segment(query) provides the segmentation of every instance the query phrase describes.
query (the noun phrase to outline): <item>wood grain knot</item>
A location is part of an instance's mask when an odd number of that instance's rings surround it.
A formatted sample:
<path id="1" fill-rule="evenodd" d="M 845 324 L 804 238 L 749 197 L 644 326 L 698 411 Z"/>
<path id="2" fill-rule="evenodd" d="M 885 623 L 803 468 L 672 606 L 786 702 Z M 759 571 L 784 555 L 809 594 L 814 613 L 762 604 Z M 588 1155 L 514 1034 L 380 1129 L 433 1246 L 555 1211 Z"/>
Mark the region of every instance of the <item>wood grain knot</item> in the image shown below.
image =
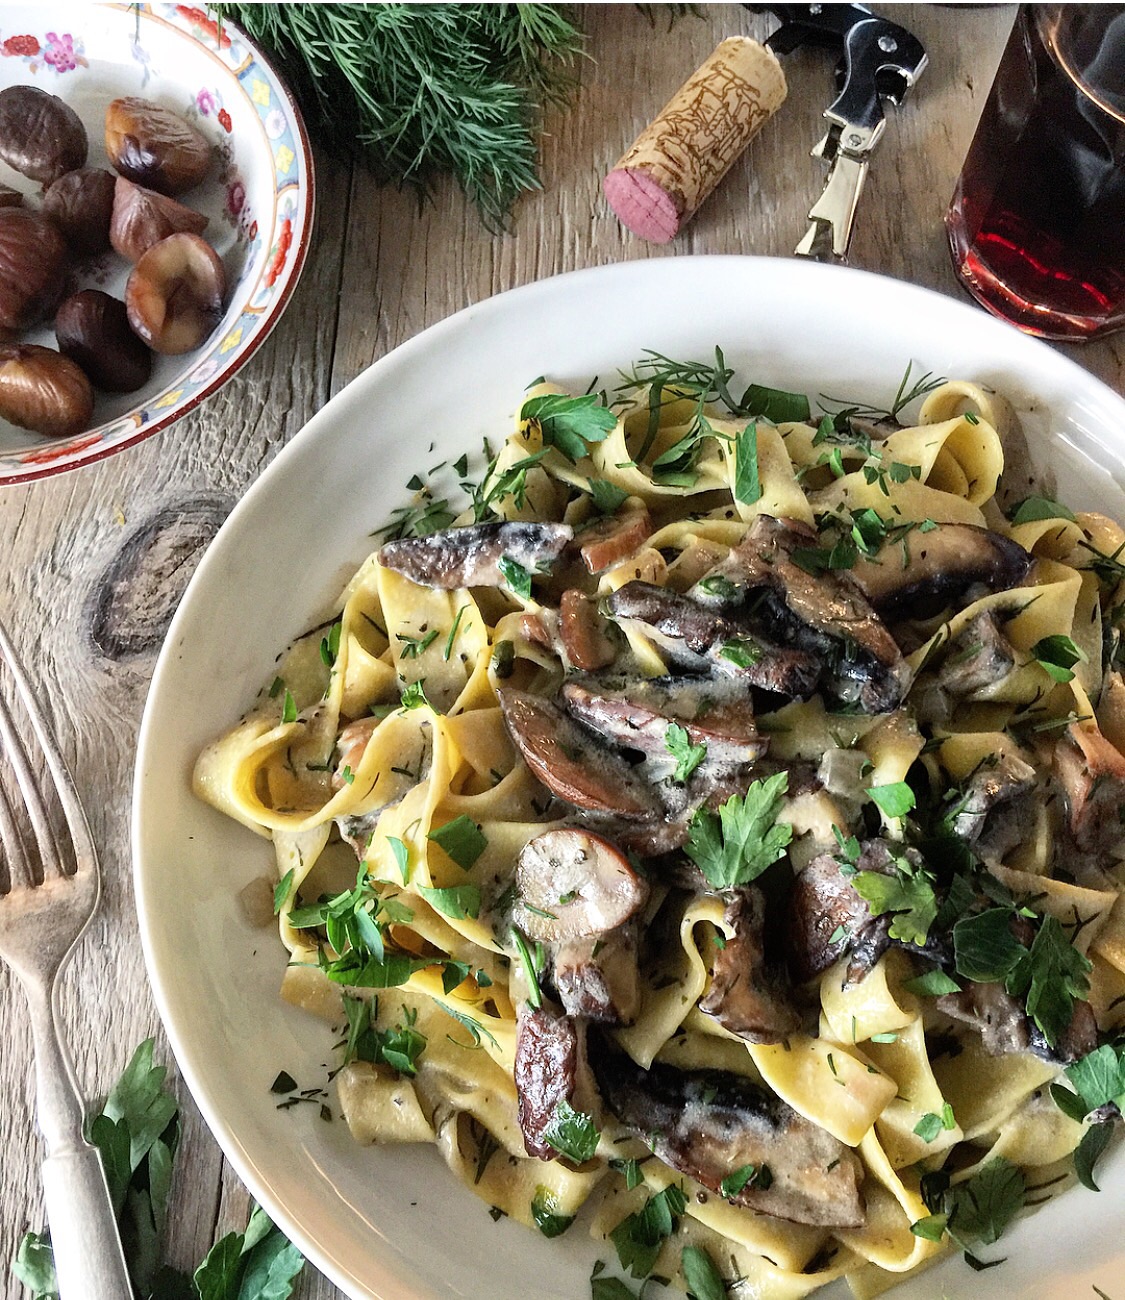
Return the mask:
<path id="1" fill-rule="evenodd" d="M 127 538 L 100 577 L 88 603 L 90 636 L 95 647 L 107 658 L 114 661 L 137 657 L 158 649 L 189 580 L 203 552 L 234 505 L 228 499 L 198 498 L 161 509 Z"/>

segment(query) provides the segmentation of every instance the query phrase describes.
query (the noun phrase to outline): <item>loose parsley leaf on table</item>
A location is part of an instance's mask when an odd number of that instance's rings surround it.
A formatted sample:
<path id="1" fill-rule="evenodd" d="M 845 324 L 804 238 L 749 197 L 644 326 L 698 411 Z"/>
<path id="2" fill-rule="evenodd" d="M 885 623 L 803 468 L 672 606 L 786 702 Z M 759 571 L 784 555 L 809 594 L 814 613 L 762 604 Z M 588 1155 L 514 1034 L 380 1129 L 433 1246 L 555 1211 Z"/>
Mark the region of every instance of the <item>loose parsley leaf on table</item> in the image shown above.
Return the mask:
<path id="1" fill-rule="evenodd" d="M 704 743 L 696 745 L 691 743 L 689 733 L 680 725 L 673 723 L 668 726 L 665 735 L 665 746 L 669 753 L 677 762 L 673 777 L 676 782 L 683 783 L 689 778 L 706 756 L 708 746 Z"/>
<path id="2" fill-rule="evenodd" d="M 701 808 L 692 817 L 685 851 L 715 889 L 724 889 L 750 883 L 783 855 L 792 837 L 792 825 L 775 821 L 787 788 L 788 773 L 783 771 L 766 779 L 753 782 L 744 797 L 733 796 L 720 807 L 718 815 Z"/>
<path id="3" fill-rule="evenodd" d="M 245 1233 L 232 1233 L 217 1242 L 192 1277 L 159 1263 L 160 1242 L 167 1217 L 172 1164 L 179 1137 L 178 1105 L 164 1086 L 167 1068 L 153 1065 L 153 1039 L 141 1044 L 98 1112 L 87 1123 L 88 1136 L 101 1152 L 127 1263 L 138 1296 L 163 1300 L 287 1300 L 305 1263 L 300 1253 L 271 1222 L 261 1207 L 254 1207 Z M 25 1234 L 11 1267 L 16 1277 L 32 1290 L 35 1300 L 56 1300 L 58 1289 L 49 1237 L 46 1232 Z"/>

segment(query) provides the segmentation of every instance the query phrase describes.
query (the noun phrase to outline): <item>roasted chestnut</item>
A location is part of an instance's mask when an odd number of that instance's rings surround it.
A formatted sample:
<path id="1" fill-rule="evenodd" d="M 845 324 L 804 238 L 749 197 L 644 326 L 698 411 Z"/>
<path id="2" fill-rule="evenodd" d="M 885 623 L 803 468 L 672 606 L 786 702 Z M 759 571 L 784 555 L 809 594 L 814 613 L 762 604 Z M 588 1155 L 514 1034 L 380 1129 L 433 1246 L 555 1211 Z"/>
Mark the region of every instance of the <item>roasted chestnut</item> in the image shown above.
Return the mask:
<path id="1" fill-rule="evenodd" d="M 21 427 L 50 436 L 67 436 L 79 433 L 90 426 L 94 399 L 90 382 L 77 364 L 52 349 L 28 344 L 0 345 L 0 416 Z"/>
<path id="2" fill-rule="evenodd" d="M 199 235 L 207 227 L 208 218 L 172 199 L 120 177 L 116 179 L 109 233 L 110 241 L 117 252 L 131 262 L 137 262 L 151 246 L 172 234 L 184 231 Z"/>
<path id="3" fill-rule="evenodd" d="M 48 185 L 67 172 L 83 166 L 87 160 L 88 143 L 85 129 L 76 112 L 61 99 L 33 86 L 17 85 L 0 91 L 0 157 L 20 173 Z"/>
<path id="4" fill-rule="evenodd" d="M 55 330 L 60 352 L 78 364 L 97 389 L 109 392 L 132 392 L 144 385 L 151 375 L 152 354 L 131 328 L 124 303 L 101 290 L 83 290 L 65 299 L 55 316 Z"/>
<path id="5" fill-rule="evenodd" d="M 141 339 L 156 352 L 164 354 L 182 354 L 197 348 L 214 329 L 222 315 L 226 278 L 223 264 L 211 246 L 195 234 L 177 233 L 150 247 L 133 269 L 126 284 L 125 300 L 129 323 Z"/>
<path id="6" fill-rule="evenodd" d="M 0 208 L 0 327 L 19 331 L 34 324 L 53 309 L 63 292 L 67 250 L 63 237 L 52 221 L 40 214 L 24 208 Z"/>
<path id="7" fill-rule="evenodd" d="M 113 209 L 116 177 L 104 169 L 82 168 L 67 173 L 52 184 L 44 195 L 42 211 L 53 220 L 63 234 L 72 252 L 89 255 L 105 251 L 109 246 L 110 219 Z"/>
<path id="8" fill-rule="evenodd" d="M 176 195 L 186 192 L 202 181 L 210 168 L 212 155 L 211 146 L 202 134 L 172 111 L 144 99 L 130 96 L 114 100 L 106 111 L 105 146 L 111 163 L 120 174 L 135 182 L 166 195 Z"/>

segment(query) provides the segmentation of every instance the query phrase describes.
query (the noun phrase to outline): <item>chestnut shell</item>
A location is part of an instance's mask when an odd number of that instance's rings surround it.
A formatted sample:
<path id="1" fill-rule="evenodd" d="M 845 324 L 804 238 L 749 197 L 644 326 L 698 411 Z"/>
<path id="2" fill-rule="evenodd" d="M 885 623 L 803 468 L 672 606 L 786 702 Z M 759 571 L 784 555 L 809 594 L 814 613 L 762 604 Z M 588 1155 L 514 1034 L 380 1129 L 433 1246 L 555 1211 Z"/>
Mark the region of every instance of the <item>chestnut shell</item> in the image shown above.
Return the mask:
<path id="1" fill-rule="evenodd" d="M 148 381 L 152 368 L 152 354 L 130 327 L 124 302 L 100 290 L 86 289 L 72 295 L 61 304 L 55 318 L 55 330 L 60 352 L 79 365 L 96 388 L 108 392 L 133 392 Z"/>
<path id="2" fill-rule="evenodd" d="M 210 144 L 202 134 L 173 111 L 134 95 L 113 100 L 105 114 L 105 147 L 112 165 L 123 176 L 162 194 L 175 196 L 192 189 L 203 180 L 211 166 L 212 152 Z"/>
<path id="3" fill-rule="evenodd" d="M 51 220 L 41 214 L 22 207 L 0 208 L 0 328 L 15 330 L 26 329 L 51 312 L 64 291 L 67 251 L 64 238 Z"/>
<path id="4" fill-rule="evenodd" d="M 61 99 L 33 86 L 17 85 L 0 91 L 0 157 L 21 174 L 48 185 L 67 172 L 83 166 L 87 160 L 88 144 L 86 131 L 76 112 Z"/>
<path id="5" fill-rule="evenodd" d="M 0 345 L 0 416 L 21 427 L 50 436 L 71 436 L 89 428 L 92 416 L 94 397 L 89 380 L 77 364 L 52 349 L 28 344 Z"/>
<path id="6" fill-rule="evenodd" d="M 113 248 L 129 261 L 136 263 L 150 247 L 172 234 L 184 231 L 199 235 L 208 226 L 208 218 L 173 199 L 141 186 L 122 177 L 117 177 L 115 185 L 109 235 Z"/>
<path id="7" fill-rule="evenodd" d="M 65 174 L 51 185 L 44 196 L 42 210 L 59 227 L 71 251 L 90 256 L 109 249 L 110 220 L 114 204 L 115 177 L 107 170 L 95 168 L 80 168 Z"/>

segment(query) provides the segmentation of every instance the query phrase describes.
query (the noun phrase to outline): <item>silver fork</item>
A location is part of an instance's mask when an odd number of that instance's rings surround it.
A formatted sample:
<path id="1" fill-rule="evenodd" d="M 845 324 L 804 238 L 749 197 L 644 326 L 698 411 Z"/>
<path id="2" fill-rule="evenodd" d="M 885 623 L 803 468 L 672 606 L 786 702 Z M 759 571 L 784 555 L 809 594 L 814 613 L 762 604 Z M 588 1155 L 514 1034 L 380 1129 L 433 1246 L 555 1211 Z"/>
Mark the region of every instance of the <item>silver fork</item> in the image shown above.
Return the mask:
<path id="1" fill-rule="evenodd" d="M 26 750 L 8 706 L 0 691 L 0 741 L 20 788 L 44 879 L 38 885 L 24 826 L 0 784 L 0 840 L 8 875 L 7 893 L 0 878 L 0 954 L 21 980 L 29 1006 L 36 1060 L 38 1122 L 49 1152 L 41 1170 L 60 1293 L 63 1300 L 128 1300 L 132 1293 L 100 1154 L 83 1136 L 83 1103 L 57 1015 L 56 979 L 96 908 L 99 895 L 98 862 L 87 822 L 71 779 L 4 628 L 0 624 L 0 657 L 7 661 L 16 690 L 42 754 L 69 831 L 69 846 L 55 831 Z"/>

